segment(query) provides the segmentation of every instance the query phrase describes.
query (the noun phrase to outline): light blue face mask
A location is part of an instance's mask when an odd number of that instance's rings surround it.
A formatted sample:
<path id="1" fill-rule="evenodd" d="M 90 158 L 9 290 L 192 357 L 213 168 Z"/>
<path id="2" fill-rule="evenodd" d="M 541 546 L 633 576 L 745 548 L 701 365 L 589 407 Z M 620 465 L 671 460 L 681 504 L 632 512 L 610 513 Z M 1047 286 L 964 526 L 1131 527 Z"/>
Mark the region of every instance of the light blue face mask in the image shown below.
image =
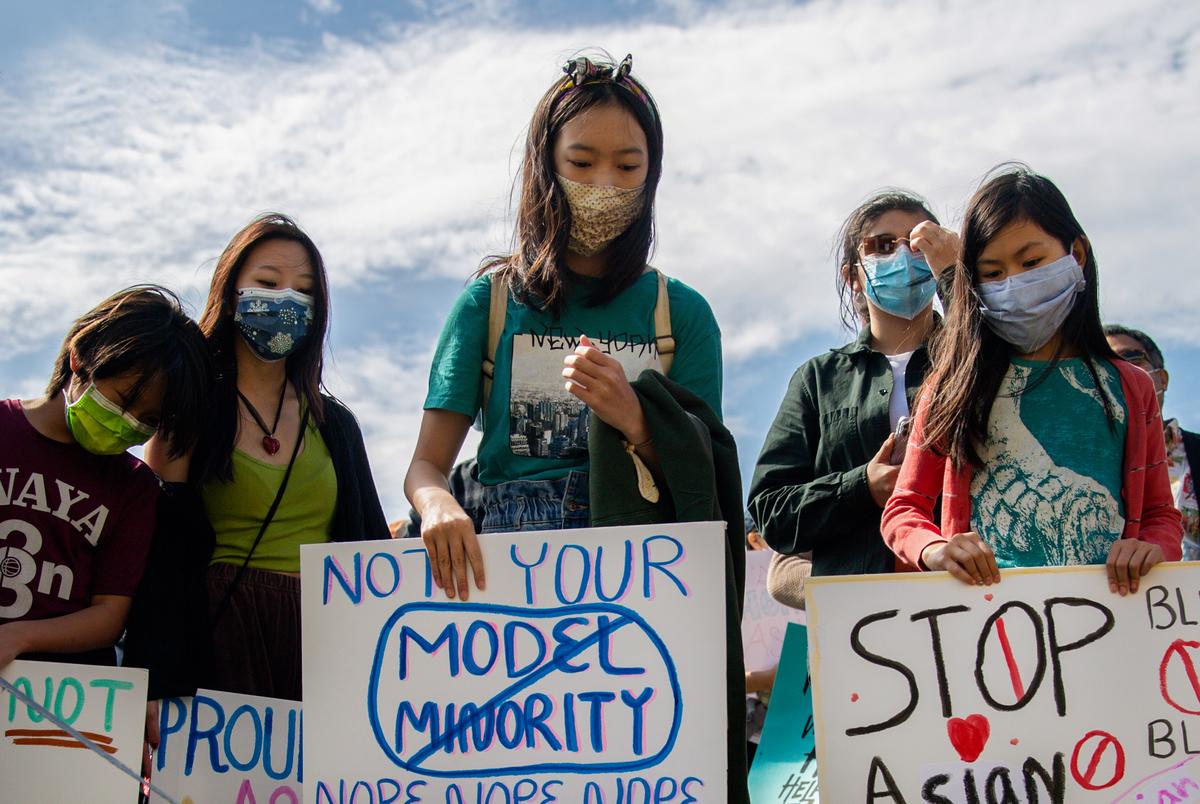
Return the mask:
<path id="1" fill-rule="evenodd" d="M 866 255 L 861 262 L 868 282 L 865 291 L 869 300 L 882 311 L 892 315 L 911 320 L 932 302 L 936 287 L 932 272 L 924 256 L 914 254 L 907 245 L 901 244 L 893 255 Z"/>
<path id="2" fill-rule="evenodd" d="M 995 282 L 987 282 L 976 285 L 977 294 L 983 303 L 980 310 L 990 328 L 1000 337 L 1012 345 L 1018 354 L 1032 354 L 1050 341 L 1073 309 L 1075 298 L 1087 286 L 1081 267 L 1069 251 L 1065 256 L 1053 262 Z"/>

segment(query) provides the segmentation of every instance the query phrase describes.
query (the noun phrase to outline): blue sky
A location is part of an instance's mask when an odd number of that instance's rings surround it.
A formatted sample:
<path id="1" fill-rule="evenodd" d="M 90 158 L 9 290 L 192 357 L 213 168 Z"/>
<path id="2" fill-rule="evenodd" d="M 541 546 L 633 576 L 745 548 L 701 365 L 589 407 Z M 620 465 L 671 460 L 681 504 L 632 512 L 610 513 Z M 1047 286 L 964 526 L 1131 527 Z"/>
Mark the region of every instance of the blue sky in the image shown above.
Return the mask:
<path id="1" fill-rule="evenodd" d="M 944 222 L 954 225 L 979 178 L 996 162 L 1021 158 L 1059 182 L 1097 248 L 1105 318 L 1146 328 L 1162 343 L 1173 376 L 1166 411 L 1200 430 L 1200 287 L 1192 263 L 1200 209 L 1193 181 L 1200 175 L 1200 6 L 1184 1 L 1042 3 L 1038 0 L 783 2 L 416 2 L 107 2 L 0 4 L 0 307 L 0 384 L 6 397 L 39 390 L 67 323 L 109 292 L 136 281 L 166 282 L 199 308 L 215 258 L 234 230 L 269 208 L 295 215 L 321 245 L 334 283 L 331 387 L 361 418 L 389 517 L 406 513 L 400 485 L 413 445 L 431 349 L 445 312 L 482 255 L 504 249 L 510 235 L 509 197 L 521 135 L 534 103 L 568 55 L 590 45 L 635 54 L 635 67 L 660 102 L 666 135 L 665 171 L 659 195 L 656 266 L 698 288 L 713 304 L 725 336 L 727 418 L 739 441 L 746 478 L 793 368 L 846 338 L 838 323 L 830 246 L 840 220 L 861 198 L 883 185 L 907 186 L 929 197 Z"/>

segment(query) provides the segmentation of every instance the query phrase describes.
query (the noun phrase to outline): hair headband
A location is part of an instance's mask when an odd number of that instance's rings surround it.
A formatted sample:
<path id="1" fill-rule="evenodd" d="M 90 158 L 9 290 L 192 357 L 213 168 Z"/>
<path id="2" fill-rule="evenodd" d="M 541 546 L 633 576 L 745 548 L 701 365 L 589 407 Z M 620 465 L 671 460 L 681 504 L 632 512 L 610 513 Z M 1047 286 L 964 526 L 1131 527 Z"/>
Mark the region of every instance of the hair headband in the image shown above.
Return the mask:
<path id="1" fill-rule="evenodd" d="M 567 76 L 560 87 L 560 95 L 580 87 L 586 84 L 608 82 L 620 85 L 634 94 L 650 112 L 655 117 L 655 109 L 644 89 L 631 75 L 632 67 L 632 54 L 627 54 L 618 65 L 598 64 L 585 57 L 578 57 L 567 62 L 562 69 Z"/>

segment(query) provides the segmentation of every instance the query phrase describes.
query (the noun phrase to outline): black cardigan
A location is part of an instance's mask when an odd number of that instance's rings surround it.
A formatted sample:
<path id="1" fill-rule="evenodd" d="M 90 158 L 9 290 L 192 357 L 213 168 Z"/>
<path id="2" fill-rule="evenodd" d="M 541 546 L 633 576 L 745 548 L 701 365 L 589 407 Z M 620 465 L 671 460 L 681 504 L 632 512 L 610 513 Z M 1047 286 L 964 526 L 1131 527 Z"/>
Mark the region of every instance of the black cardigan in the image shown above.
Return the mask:
<path id="1" fill-rule="evenodd" d="M 191 695 L 211 677 L 212 634 L 207 607 L 206 573 L 215 545 L 215 534 L 207 517 L 198 488 L 192 484 L 166 484 L 158 502 L 155 532 L 147 565 L 128 618 L 123 665 L 149 669 L 149 698 Z M 319 430 L 329 452 L 337 480 L 337 498 L 331 529 L 335 542 L 390 538 L 386 520 L 375 488 L 361 431 L 353 414 L 337 400 L 324 395 L 325 419 Z"/>

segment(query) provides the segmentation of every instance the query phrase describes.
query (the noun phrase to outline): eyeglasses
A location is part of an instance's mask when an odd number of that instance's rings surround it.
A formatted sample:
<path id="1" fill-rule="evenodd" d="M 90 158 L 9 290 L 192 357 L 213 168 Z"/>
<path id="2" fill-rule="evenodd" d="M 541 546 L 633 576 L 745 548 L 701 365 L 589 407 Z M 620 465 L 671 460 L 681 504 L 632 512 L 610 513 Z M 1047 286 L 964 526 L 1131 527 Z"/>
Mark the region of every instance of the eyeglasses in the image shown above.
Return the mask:
<path id="1" fill-rule="evenodd" d="M 863 250 L 864 255 L 889 255 L 895 253 L 900 244 L 909 245 L 909 239 L 905 237 L 899 237 L 889 234 L 881 234 L 876 236 L 865 237 L 860 241 L 860 245 Z"/>
<path id="2" fill-rule="evenodd" d="M 1147 352 L 1139 350 L 1124 350 L 1117 352 L 1117 356 L 1124 360 L 1131 363 L 1149 373 L 1153 373 L 1162 369 L 1154 365 Z"/>

